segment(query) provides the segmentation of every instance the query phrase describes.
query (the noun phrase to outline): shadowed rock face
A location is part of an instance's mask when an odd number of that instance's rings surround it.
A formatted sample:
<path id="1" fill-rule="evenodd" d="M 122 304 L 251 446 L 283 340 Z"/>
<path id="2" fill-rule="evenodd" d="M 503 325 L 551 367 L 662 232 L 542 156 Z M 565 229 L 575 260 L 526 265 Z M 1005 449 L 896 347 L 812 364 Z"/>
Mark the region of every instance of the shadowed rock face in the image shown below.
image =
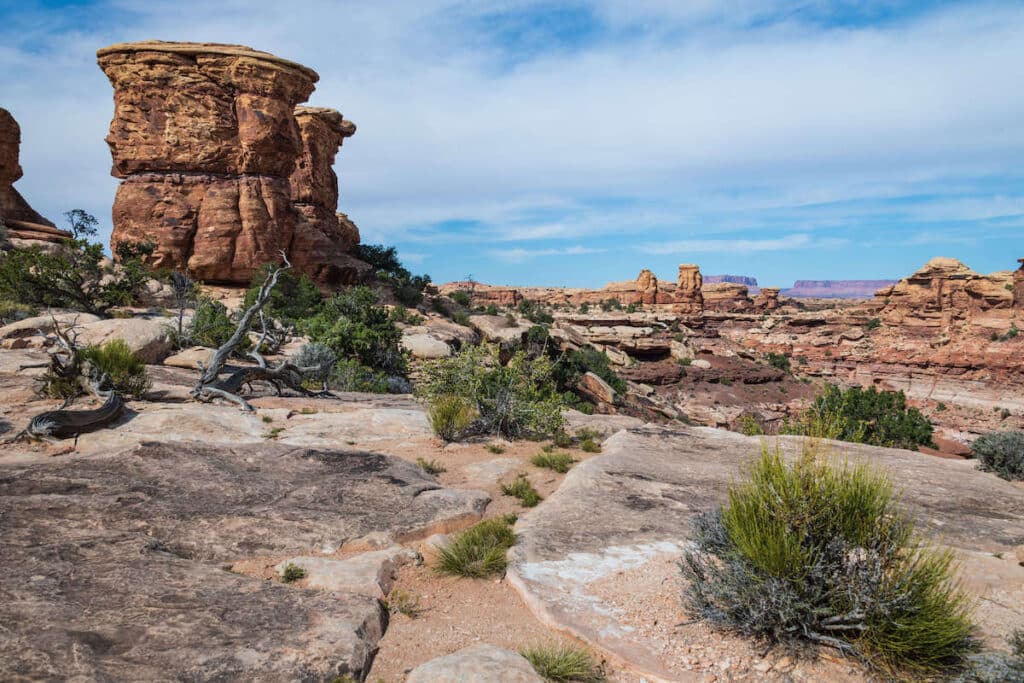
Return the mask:
<path id="1" fill-rule="evenodd" d="M 281 251 L 291 254 L 298 269 L 316 278 L 325 287 L 356 281 L 370 269 L 346 254 L 354 244 L 352 231 L 336 217 L 338 181 L 331 167 L 342 139 L 353 134 L 356 127 L 331 109 L 294 108 L 312 93 L 318 74 L 305 67 L 247 47 L 204 43 L 169 43 L 155 41 L 114 45 L 98 51 L 98 62 L 114 88 L 115 110 L 107 140 L 113 159 L 112 175 L 124 180 L 115 197 L 111 243 L 152 241 L 155 245 L 152 266 L 187 271 L 202 281 L 247 285 L 254 271 L 264 263 L 279 261 Z"/>
<path id="2" fill-rule="evenodd" d="M 28 240 L 40 242 L 56 242 L 71 237 L 70 233 L 55 228 L 53 223 L 42 216 L 33 209 L 12 185 L 24 175 L 20 163 L 20 153 L 21 133 L 19 125 L 7 109 L 0 108 L 0 221 L 6 225 L 9 238 L 18 246 L 18 240 Z"/>
<path id="3" fill-rule="evenodd" d="M 306 591 L 231 574 L 221 567 L 239 558 L 337 548 L 343 542 L 378 529 L 407 534 L 459 515 L 480 514 L 487 497 L 480 492 L 444 490 L 414 465 L 384 455 L 254 444 L 233 448 L 149 443 L 109 456 L 78 457 L 48 464 L 0 467 L 0 513 L 5 531 L 0 539 L 0 619 L 6 633 L 0 641 L 0 679 L 81 678 L 91 680 L 328 680 L 349 672 L 361 678 L 368 670 L 387 618 L 375 599 L 344 592 Z"/>

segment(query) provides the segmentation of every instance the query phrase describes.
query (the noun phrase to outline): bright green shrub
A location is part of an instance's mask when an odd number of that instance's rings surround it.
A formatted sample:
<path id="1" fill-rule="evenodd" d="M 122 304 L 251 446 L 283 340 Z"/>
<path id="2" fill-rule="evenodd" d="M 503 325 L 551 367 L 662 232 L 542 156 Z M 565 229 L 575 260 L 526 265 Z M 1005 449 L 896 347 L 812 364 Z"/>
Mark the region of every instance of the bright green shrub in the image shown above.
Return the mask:
<path id="1" fill-rule="evenodd" d="M 914 449 L 921 445 L 932 446 L 933 427 L 926 417 L 916 408 L 907 407 L 906 398 L 902 391 L 879 391 L 874 387 L 866 389 L 855 387 L 844 390 L 831 384 L 823 394 L 816 399 L 806 417 L 812 423 L 817 423 L 826 434 L 817 434 L 840 440 L 886 447 Z"/>
<path id="2" fill-rule="evenodd" d="M 519 499 L 521 503 L 524 507 L 534 507 L 543 500 L 531 483 L 525 474 L 520 474 L 509 484 L 503 484 L 500 489 L 504 495 L 511 496 Z"/>
<path id="3" fill-rule="evenodd" d="M 802 641 L 828 645 L 886 667 L 934 672 L 954 669 L 974 650 L 969 600 L 960 591 L 952 570 L 953 554 L 947 550 L 929 550 L 915 534 L 913 521 L 898 508 L 898 497 L 889 478 L 865 466 L 831 465 L 819 456 L 815 442 L 808 441 L 794 463 L 788 466 L 777 446 L 774 451 L 765 446 L 761 457 L 752 464 L 748 478 L 731 487 L 724 507 L 695 517 L 693 525 L 693 549 L 686 552 L 681 568 L 688 583 L 684 596 L 688 608 L 714 626 L 772 642 L 796 644 Z"/>
<path id="4" fill-rule="evenodd" d="M 447 442 L 456 441 L 464 435 L 473 423 L 476 417 L 476 412 L 466 400 L 458 396 L 452 395 L 438 395 L 431 400 L 427 413 L 432 429 L 437 436 Z"/>
<path id="5" fill-rule="evenodd" d="M 787 355 L 772 352 L 767 354 L 766 359 L 769 365 L 775 368 L 783 371 L 787 373 L 791 371 L 791 366 L 790 359 Z"/>
<path id="6" fill-rule="evenodd" d="M 617 393 L 624 394 L 628 388 L 626 382 L 615 373 L 606 354 L 590 346 L 586 346 L 563 355 L 556 363 L 555 372 L 559 387 L 570 389 L 575 386 L 581 376 L 587 372 L 592 372 L 610 385 Z"/>
<path id="7" fill-rule="evenodd" d="M 306 275 L 290 269 L 281 271 L 276 285 L 263 309 L 265 314 L 286 324 L 294 324 L 298 321 L 316 315 L 323 305 L 323 296 L 314 281 Z M 277 268 L 271 264 L 265 264 L 254 274 L 251 285 L 245 295 L 243 308 L 249 308 L 255 301 L 261 286 L 263 285 L 272 269 Z"/>
<path id="8" fill-rule="evenodd" d="M 316 315 L 298 322 L 298 330 L 313 341 L 327 346 L 341 359 L 357 359 L 362 365 L 392 375 L 404 375 L 406 371 L 406 358 L 400 346 L 401 334 L 388 311 L 378 304 L 377 294 L 366 286 L 356 286 L 339 292 L 324 302 L 322 308 Z"/>
<path id="9" fill-rule="evenodd" d="M 566 473 L 576 461 L 567 453 L 562 452 L 556 453 L 547 453 L 541 452 L 532 457 L 530 461 L 534 466 L 552 470 L 559 473 Z"/>
<path id="10" fill-rule="evenodd" d="M 109 386 L 102 389 L 112 388 L 119 393 L 139 399 L 150 389 L 151 383 L 148 377 L 145 364 L 128 346 L 122 339 L 112 339 L 104 344 L 90 346 L 82 351 L 82 360 L 90 363 L 94 369 L 96 378 L 106 375 L 109 379 Z"/>
<path id="11" fill-rule="evenodd" d="M 547 681 L 554 683 L 601 683 L 606 680 L 602 669 L 589 652 L 574 646 L 563 644 L 556 645 L 539 645 L 520 649 L 520 655 L 527 659 L 538 674 Z"/>
<path id="12" fill-rule="evenodd" d="M 185 339 L 176 340 L 177 346 L 200 346 L 217 348 L 224 344 L 233 334 L 237 326 L 228 314 L 226 306 L 220 302 L 206 297 L 199 299 L 191 319 L 186 328 Z M 238 350 L 243 352 L 251 347 L 251 342 L 245 337 Z"/>
<path id="13" fill-rule="evenodd" d="M 439 549 L 436 570 L 442 573 L 475 578 L 481 578 L 503 573 L 507 566 L 506 552 L 515 542 L 515 535 L 511 527 L 514 518 L 490 518 L 480 522 L 459 534 L 447 545 Z"/>

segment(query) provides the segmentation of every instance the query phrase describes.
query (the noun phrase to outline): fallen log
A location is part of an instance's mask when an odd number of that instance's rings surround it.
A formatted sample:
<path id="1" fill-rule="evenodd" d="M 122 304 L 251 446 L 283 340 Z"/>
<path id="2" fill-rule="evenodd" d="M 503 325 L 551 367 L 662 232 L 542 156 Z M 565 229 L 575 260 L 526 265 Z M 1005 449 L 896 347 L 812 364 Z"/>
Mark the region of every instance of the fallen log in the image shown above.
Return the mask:
<path id="1" fill-rule="evenodd" d="M 123 413 L 124 401 L 116 392 L 111 391 L 102 405 L 96 409 L 76 410 L 68 410 L 62 409 L 44 412 L 32 418 L 24 433 L 31 438 L 46 439 L 76 437 L 81 434 L 106 426 L 118 418 Z"/>

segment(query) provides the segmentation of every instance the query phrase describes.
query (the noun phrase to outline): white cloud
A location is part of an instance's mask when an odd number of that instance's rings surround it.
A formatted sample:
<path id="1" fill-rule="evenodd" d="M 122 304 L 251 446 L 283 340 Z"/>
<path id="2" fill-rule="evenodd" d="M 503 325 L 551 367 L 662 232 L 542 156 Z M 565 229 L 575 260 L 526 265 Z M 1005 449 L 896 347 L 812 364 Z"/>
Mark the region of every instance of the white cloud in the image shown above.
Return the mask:
<path id="1" fill-rule="evenodd" d="M 521 248 L 488 250 L 486 253 L 496 259 L 509 263 L 522 263 L 538 257 L 561 256 L 575 256 L 602 253 L 608 250 L 601 248 L 593 248 L 577 245 L 564 248 L 530 249 Z"/>

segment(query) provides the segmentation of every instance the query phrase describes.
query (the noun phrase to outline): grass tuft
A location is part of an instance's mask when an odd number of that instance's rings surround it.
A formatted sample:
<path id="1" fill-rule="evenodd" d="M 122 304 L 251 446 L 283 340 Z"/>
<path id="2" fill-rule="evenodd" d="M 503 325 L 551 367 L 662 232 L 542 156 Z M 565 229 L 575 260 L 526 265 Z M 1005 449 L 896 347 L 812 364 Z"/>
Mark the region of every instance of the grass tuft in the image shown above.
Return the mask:
<path id="1" fill-rule="evenodd" d="M 447 442 L 456 441 L 467 431 L 474 421 L 476 413 L 467 401 L 458 396 L 452 395 L 442 395 L 434 398 L 430 403 L 428 410 L 428 416 L 434 433 L 443 440 Z"/>
<path id="2" fill-rule="evenodd" d="M 447 471 L 445 467 L 435 459 L 427 460 L 421 457 L 416 460 L 417 464 L 428 474 L 435 475 L 443 473 Z"/>
<path id="3" fill-rule="evenodd" d="M 520 474 L 513 480 L 511 484 L 501 486 L 502 494 L 518 498 L 524 507 L 534 507 L 542 501 L 543 499 L 532 485 L 525 474 Z"/>
<path id="4" fill-rule="evenodd" d="M 291 583 L 306 577 L 306 571 L 302 568 L 290 562 L 284 566 L 281 576 L 283 583 Z"/>
<path id="5" fill-rule="evenodd" d="M 555 683 L 600 683 L 606 680 L 601 667 L 586 650 L 566 644 L 556 644 L 552 645 L 539 645 L 527 647 L 520 650 L 520 654 L 528 660 L 538 674 L 547 681 Z"/>
<path id="6" fill-rule="evenodd" d="M 503 454 L 506 449 L 502 446 L 498 444 L 491 444 L 486 447 L 488 451 L 493 454 Z"/>
<path id="7" fill-rule="evenodd" d="M 481 578 L 503 573 L 507 566 L 506 552 L 516 541 L 511 526 L 515 521 L 515 516 L 505 516 L 482 521 L 459 534 L 447 545 L 438 549 L 435 568 L 438 572 L 473 578 Z"/>
<path id="8" fill-rule="evenodd" d="M 566 473 L 576 461 L 567 453 L 545 453 L 541 452 L 532 457 L 530 462 L 535 466 L 552 470 L 559 473 Z"/>

